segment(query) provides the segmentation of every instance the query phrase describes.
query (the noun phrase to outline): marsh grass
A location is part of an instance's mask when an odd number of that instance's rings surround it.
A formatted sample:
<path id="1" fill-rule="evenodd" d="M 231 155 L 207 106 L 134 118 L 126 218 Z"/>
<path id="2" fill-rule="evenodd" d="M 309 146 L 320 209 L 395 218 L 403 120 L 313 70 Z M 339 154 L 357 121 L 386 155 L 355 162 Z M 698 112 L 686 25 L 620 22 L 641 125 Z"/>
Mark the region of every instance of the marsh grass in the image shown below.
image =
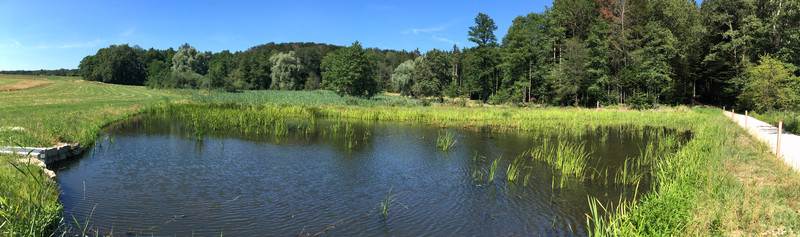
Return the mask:
<path id="1" fill-rule="evenodd" d="M 454 146 L 456 142 L 455 135 L 453 132 L 447 131 L 443 134 L 441 130 L 438 133 L 436 145 L 437 147 L 442 149 L 442 151 L 446 151 L 453 147 Z"/>
<path id="2" fill-rule="evenodd" d="M 495 174 L 498 168 L 498 163 L 502 158 L 502 156 L 493 161 L 490 166 L 489 173 L 488 182 L 493 182 L 495 178 Z"/>

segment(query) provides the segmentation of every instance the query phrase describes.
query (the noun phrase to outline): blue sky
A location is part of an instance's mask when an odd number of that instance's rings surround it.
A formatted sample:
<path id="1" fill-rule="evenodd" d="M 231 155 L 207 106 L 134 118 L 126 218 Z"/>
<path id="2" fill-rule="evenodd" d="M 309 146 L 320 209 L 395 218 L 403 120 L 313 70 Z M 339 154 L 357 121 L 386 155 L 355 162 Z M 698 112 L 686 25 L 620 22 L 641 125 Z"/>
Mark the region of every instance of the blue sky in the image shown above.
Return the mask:
<path id="1" fill-rule="evenodd" d="M 542 12 L 551 1 L 368 1 L 113 1 L 70 1 L 2 0 L 0 6 L 0 70 L 26 70 L 76 68 L 82 58 L 112 44 L 128 44 L 157 49 L 177 48 L 185 42 L 202 51 L 218 52 L 223 50 L 242 51 L 254 46 L 270 42 L 317 42 L 348 46 L 357 39 L 366 47 L 375 47 L 383 49 L 411 50 L 418 49 L 423 52 L 435 48 L 450 50 L 455 43 L 464 48 L 474 46 L 467 39 L 468 27 L 473 26 L 475 16 L 480 12 L 488 14 L 499 28 L 495 33 L 500 41 L 515 17 L 533 12 Z"/>

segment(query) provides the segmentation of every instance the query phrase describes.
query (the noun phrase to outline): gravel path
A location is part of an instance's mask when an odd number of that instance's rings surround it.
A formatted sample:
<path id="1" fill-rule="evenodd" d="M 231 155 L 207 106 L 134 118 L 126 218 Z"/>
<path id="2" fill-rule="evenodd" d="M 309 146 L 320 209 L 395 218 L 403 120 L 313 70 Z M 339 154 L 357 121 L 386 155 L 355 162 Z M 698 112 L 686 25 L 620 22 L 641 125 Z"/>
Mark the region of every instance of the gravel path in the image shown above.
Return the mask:
<path id="1" fill-rule="evenodd" d="M 773 154 L 777 153 L 776 152 L 778 128 L 749 116 L 745 116 L 741 114 L 734 114 L 733 119 L 737 123 L 744 128 L 753 136 L 769 145 Z M 781 137 L 781 150 L 779 155 L 785 162 L 796 170 L 800 171 L 800 136 L 792 134 L 782 130 Z M 731 118 L 731 112 L 726 111 L 722 112 L 729 118 Z"/>

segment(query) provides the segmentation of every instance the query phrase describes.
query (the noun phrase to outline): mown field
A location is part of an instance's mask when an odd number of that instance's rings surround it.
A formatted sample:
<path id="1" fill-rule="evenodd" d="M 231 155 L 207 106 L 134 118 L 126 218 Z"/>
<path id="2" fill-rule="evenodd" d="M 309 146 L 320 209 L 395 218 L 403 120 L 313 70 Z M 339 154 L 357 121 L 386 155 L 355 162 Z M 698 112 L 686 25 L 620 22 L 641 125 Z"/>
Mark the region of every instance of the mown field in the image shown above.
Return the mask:
<path id="1" fill-rule="evenodd" d="M 280 124 L 281 118 L 304 119 L 320 118 L 395 121 L 465 129 L 490 129 L 496 132 L 513 131 L 536 132 L 553 130 L 575 135 L 589 128 L 623 125 L 638 128 L 654 126 L 692 132 L 692 139 L 675 153 L 662 156 L 648 167 L 653 179 L 652 191 L 635 203 L 622 202 L 620 206 L 595 208 L 612 208 L 616 210 L 612 216 L 589 216 L 596 235 L 632 236 L 639 235 L 765 235 L 780 234 L 797 235 L 800 231 L 800 175 L 770 154 L 765 146 L 748 136 L 742 129 L 725 118 L 719 109 L 679 107 L 645 111 L 563 108 L 535 109 L 437 104 L 385 95 L 370 100 L 340 97 L 329 91 L 252 91 L 236 93 L 219 92 L 150 90 L 143 87 L 109 85 L 83 82 L 74 78 L 51 78 L 57 83 L 22 91 L 0 92 L 0 127 L 22 127 L 26 130 L 0 132 L 0 143 L 45 146 L 60 142 L 79 142 L 90 145 L 96 138 L 100 128 L 112 121 L 140 112 L 179 114 L 186 118 L 207 120 L 211 126 L 227 126 L 231 129 L 245 129 L 258 124 Z M 26 184 L 36 188 L 36 177 L 12 167 L 8 161 L 0 164 L 4 212 L 32 207 L 53 207 L 53 201 L 25 202 L 30 190 L 20 191 L 9 183 Z M 2 235 L 14 235 L 22 230 L 35 229 L 37 234 L 46 233 L 51 226 L 42 225 L 41 215 L 27 214 L 23 217 L 3 215 Z M 44 190 L 52 190 L 53 186 L 44 185 Z"/>
<path id="2" fill-rule="evenodd" d="M 15 146 L 20 145 L 27 146 L 48 147 L 61 142 L 79 143 L 89 145 L 93 142 L 101 127 L 110 122 L 131 114 L 150 104 L 167 101 L 179 98 L 178 94 L 173 92 L 152 90 L 135 86 L 110 85 L 93 82 L 86 82 L 78 78 L 62 77 L 46 77 L 55 83 L 23 90 L 0 92 L 0 140 L 0 146 Z M 0 82 L 17 79 L 0 78 Z"/>

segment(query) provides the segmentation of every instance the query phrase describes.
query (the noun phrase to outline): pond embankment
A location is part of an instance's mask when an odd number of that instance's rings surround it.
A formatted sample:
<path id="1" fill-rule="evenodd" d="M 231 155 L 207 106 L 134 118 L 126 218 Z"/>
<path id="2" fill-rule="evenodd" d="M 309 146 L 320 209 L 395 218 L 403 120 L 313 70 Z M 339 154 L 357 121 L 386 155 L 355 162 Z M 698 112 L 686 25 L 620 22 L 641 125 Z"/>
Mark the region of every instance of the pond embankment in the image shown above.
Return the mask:
<path id="1" fill-rule="evenodd" d="M 46 168 L 46 165 L 67 159 L 67 158 L 81 154 L 83 150 L 79 143 L 74 144 L 59 144 L 49 148 L 27 147 L 18 147 L 0 146 L 0 153 L 15 154 L 25 158 L 20 159 L 21 162 L 34 164 L 43 167 L 45 174 L 51 178 L 55 178 L 55 173 L 52 171 Z"/>

